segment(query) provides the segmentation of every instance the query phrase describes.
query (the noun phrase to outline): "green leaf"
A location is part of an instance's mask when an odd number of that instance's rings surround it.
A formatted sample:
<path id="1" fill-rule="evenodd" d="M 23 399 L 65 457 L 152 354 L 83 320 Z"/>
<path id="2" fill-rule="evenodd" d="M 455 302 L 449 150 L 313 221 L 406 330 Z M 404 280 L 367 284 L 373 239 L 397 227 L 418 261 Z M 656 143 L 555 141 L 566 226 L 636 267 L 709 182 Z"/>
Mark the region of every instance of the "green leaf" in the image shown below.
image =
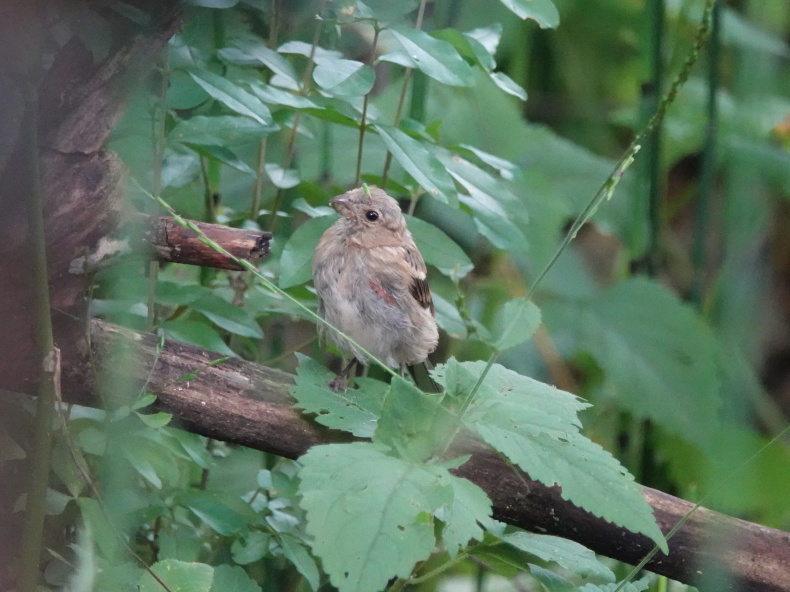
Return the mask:
<path id="1" fill-rule="evenodd" d="M 335 393 L 326 384 L 335 375 L 313 359 L 296 352 L 299 362 L 295 384 L 289 391 L 297 401 L 297 406 L 309 413 L 315 414 L 317 422 L 331 428 L 347 431 L 360 438 L 370 438 L 374 434 L 386 392 L 390 389 L 388 384 L 370 379 L 356 379 L 361 388 Z"/>
<path id="2" fill-rule="evenodd" d="M 650 585 L 650 576 L 645 576 L 638 581 L 624 583 L 621 587 L 621 583 L 612 583 L 600 585 L 588 584 L 578 588 L 578 592 L 613 592 L 618 589 L 621 592 L 642 592 L 648 589 Z"/>
<path id="3" fill-rule="evenodd" d="M 280 269 L 279 286 L 284 289 L 301 284 L 310 280 L 312 276 L 311 271 L 313 253 L 318 242 L 325 231 L 337 220 L 337 216 L 325 216 L 306 220 L 291 236 L 283 249 L 280 261 Z"/>
<path id="4" fill-rule="evenodd" d="M 246 530 L 246 522 L 244 517 L 233 508 L 223 502 L 220 495 L 198 490 L 183 490 L 183 494 L 176 498 L 176 503 L 186 508 L 208 526 L 221 535 L 228 536 Z"/>
<path id="5" fill-rule="evenodd" d="M 527 223 L 528 217 L 525 203 L 514 195 L 505 183 L 468 161 L 444 149 L 437 148 L 434 152 L 449 174 L 468 191 L 468 197 L 460 193 L 459 199 L 472 210 L 475 223 L 479 231 L 497 247 L 514 253 L 524 253 L 528 247 L 528 240 L 515 222 Z"/>
<path id="6" fill-rule="evenodd" d="M 407 578 L 416 563 L 428 557 L 435 547 L 434 528 L 430 515 L 442 506 L 449 506 L 453 499 L 453 487 L 446 481 L 450 474 L 443 467 L 414 464 L 386 455 L 374 445 L 367 443 L 315 445 L 300 460 L 303 466 L 300 472 L 302 505 L 307 514 L 307 531 L 314 539 L 313 550 L 321 560 L 331 582 L 341 592 L 369 592 L 383 589 L 392 577 Z"/>
<path id="7" fill-rule="evenodd" d="M 238 566 L 223 565 L 219 565 L 214 568 L 214 575 L 211 592 L 261 592 L 261 587 L 249 577 L 242 567 Z"/>
<path id="8" fill-rule="evenodd" d="M 496 326 L 499 330 L 499 336 L 493 344 L 498 351 L 506 350 L 530 339 L 540 325 L 541 321 L 540 309 L 533 303 L 523 298 L 518 298 L 506 302 L 498 314 L 499 320 Z"/>
<path id="9" fill-rule="evenodd" d="M 323 90 L 335 96 L 363 96 L 371 90 L 375 81 L 375 72 L 371 67 L 358 61 L 342 59 L 343 60 L 329 60 L 319 63 L 313 71 L 313 79 Z"/>
<path id="10" fill-rule="evenodd" d="M 283 554 L 294 566 L 297 570 L 305 579 L 310 587 L 313 591 L 317 590 L 320 584 L 320 575 L 315 561 L 306 548 L 297 538 L 284 534 L 279 536 L 279 540 Z"/>
<path id="11" fill-rule="evenodd" d="M 263 125 L 256 120 L 247 117 L 228 115 L 210 116 L 197 115 L 181 121 L 167 134 L 168 141 L 204 145 L 219 145 L 226 146 L 244 144 L 261 140 L 280 128 L 276 125 Z"/>
<path id="12" fill-rule="evenodd" d="M 236 356 L 236 355 L 225 343 L 217 331 L 211 326 L 204 322 L 177 319 L 170 321 L 166 321 L 161 324 L 167 338 L 173 339 L 215 351 L 222 354 Z"/>
<path id="13" fill-rule="evenodd" d="M 541 28 L 555 28 L 559 25 L 560 17 L 556 7 L 551 0 L 500 0 L 505 6 L 520 18 L 535 20 Z"/>
<path id="14" fill-rule="evenodd" d="M 484 532 L 482 526 L 487 525 L 491 522 L 491 501 L 485 491 L 480 488 L 469 480 L 451 476 L 450 484 L 453 488 L 453 501 L 451 505 L 440 510 L 437 515 L 445 524 L 442 533 L 442 539 L 447 550 L 451 557 L 456 557 L 460 550 L 468 545 L 471 539 L 483 540 Z"/>
<path id="15" fill-rule="evenodd" d="M 265 163 L 264 168 L 272 184 L 279 188 L 288 189 L 297 186 L 300 182 L 298 171 L 294 169 L 284 169 L 279 165 L 272 163 Z"/>
<path id="16" fill-rule="evenodd" d="M 518 98 L 523 101 L 527 101 L 527 92 L 507 75 L 501 72 L 492 72 L 489 76 L 494 83 L 502 90 L 507 93 Z"/>
<path id="17" fill-rule="evenodd" d="M 462 33 L 456 29 L 443 29 L 436 31 L 432 31 L 431 36 L 450 43 L 466 61 L 474 65 L 479 65 L 486 71 L 492 70 L 496 65 L 494 58 L 478 41 L 471 37 Z"/>
<path id="18" fill-rule="evenodd" d="M 462 420 L 465 426 L 477 433 L 483 440 L 502 453 L 533 478 L 549 486 L 557 484 L 562 488 L 562 497 L 598 516 L 636 532 L 644 533 L 666 550 L 666 543 L 653 517 L 651 508 L 641 495 L 641 488 L 617 461 L 606 451 L 580 434 L 577 412 L 589 406 L 574 396 L 495 364 L 489 372 Z M 465 397 L 477 382 L 485 367 L 485 362 L 458 362 L 452 359 L 437 368 L 432 376 L 447 389 L 448 396 Z"/>
<path id="19" fill-rule="evenodd" d="M 435 267 L 442 273 L 455 280 L 465 277 L 473 268 L 473 263 L 462 249 L 448 236 L 439 228 L 418 218 L 406 215 L 407 226 L 427 264 Z"/>
<path id="20" fill-rule="evenodd" d="M 258 561 L 268 554 L 268 550 L 272 535 L 256 530 L 243 537 L 236 538 L 231 545 L 231 553 L 234 561 L 240 565 L 247 565 Z"/>
<path id="21" fill-rule="evenodd" d="M 149 427 L 156 429 L 161 428 L 169 424 L 172 418 L 172 414 L 163 412 L 160 412 L 152 414 L 137 414 L 141 421 Z"/>
<path id="22" fill-rule="evenodd" d="M 262 65 L 270 69 L 273 73 L 282 77 L 289 81 L 298 88 L 301 86 L 300 80 L 291 64 L 279 53 L 267 47 L 256 38 L 252 37 L 234 40 L 235 47 L 219 49 L 218 54 L 220 58 L 235 65 L 250 66 L 258 66 Z"/>
<path id="23" fill-rule="evenodd" d="M 410 28 L 398 27 L 390 30 L 403 47 L 413 65 L 428 76 L 444 84 L 455 86 L 474 86 L 475 80 L 471 68 L 451 44 L 433 37 L 422 31 Z"/>
<path id="24" fill-rule="evenodd" d="M 201 313 L 221 328 L 238 335 L 253 338 L 262 338 L 263 334 L 256 320 L 246 309 L 233 305 L 222 298 L 212 293 L 207 293 L 202 296 L 191 305 L 194 310 Z"/>
<path id="25" fill-rule="evenodd" d="M 167 559 L 158 562 L 151 566 L 151 570 L 166 584 L 171 591 L 186 592 L 209 592 L 212 588 L 212 584 L 214 576 L 214 568 L 208 565 L 200 563 L 189 563 L 172 559 Z M 162 585 L 154 579 L 150 573 L 145 572 L 138 584 L 139 592 L 162 592 Z"/>
<path id="26" fill-rule="evenodd" d="M 225 9 L 230 8 L 236 5 L 239 0 L 187 0 L 187 4 L 191 4 L 191 5 L 209 8 L 220 9 Z"/>
<path id="27" fill-rule="evenodd" d="M 558 574 L 552 571 L 533 564 L 529 564 L 529 568 L 531 575 L 537 579 L 543 586 L 547 592 L 577 592 L 578 587 Z"/>
<path id="28" fill-rule="evenodd" d="M 720 404 L 718 394 L 720 386 L 717 360 L 718 344 L 710 328 L 690 306 L 684 304 L 657 282 L 637 278 L 624 281 L 585 302 L 553 303 L 544 311 L 549 329 L 564 326 L 578 332 L 581 347 L 592 353 L 605 372 L 608 392 L 614 393 L 620 403 L 637 417 L 652 419 L 664 428 L 693 442 L 705 453 L 715 458 L 720 436 L 715 418 Z"/>
<path id="29" fill-rule="evenodd" d="M 390 388 L 384 400 L 373 441 L 389 447 L 398 457 L 418 462 L 423 461 L 430 457 L 445 437 L 449 437 L 440 424 L 444 411 L 441 405 L 442 393 L 426 394 L 411 383 L 398 376 L 392 379 Z"/>
<path id="30" fill-rule="evenodd" d="M 412 138 L 396 128 L 382 124 L 377 124 L 372 127 L 379 135 L 389 151 L 393 154 L 396 161 L 430 194 L 441 201 L 453 205 L 457 203 L 456 191 L 452 180 L 442 164 L 437 159 L 421 142 Z"/>
<path id="31" fill-rule="evenodd" d="M 545 561 L 555 562 L 565 569 L 585 579 L 593 578 L 602 582 L 615 582 L 615 575 L 611 570 L 597 559 L 595 553 L 580 544 L 570 540 L 553 536 L 519 531 L 504 536 L 503 540 L 509 544 L 523 551 L 531 554 Z"/>
<path id="32" fill-rule="evenodd" d="M 188 72 L 193 80 L 207 92 L 210 96 L 237 113 L 250 117 L 257 121 L 262 125 L 267 126 L 273 125 L 271 114 L 266 106 L 260 99 L 229 80 L 205 70 L 195 70 Z"/>
<path id="33" fill-rule="evenodd" d="M 258 174 L 248 165 L 239 159 L 232 150 L 224 146 L 216 145 L 202 145 L 190 143 L 184 143 L 184 145 L 202 156 L 212 158 L 241 172 L 254 177 Z"/>

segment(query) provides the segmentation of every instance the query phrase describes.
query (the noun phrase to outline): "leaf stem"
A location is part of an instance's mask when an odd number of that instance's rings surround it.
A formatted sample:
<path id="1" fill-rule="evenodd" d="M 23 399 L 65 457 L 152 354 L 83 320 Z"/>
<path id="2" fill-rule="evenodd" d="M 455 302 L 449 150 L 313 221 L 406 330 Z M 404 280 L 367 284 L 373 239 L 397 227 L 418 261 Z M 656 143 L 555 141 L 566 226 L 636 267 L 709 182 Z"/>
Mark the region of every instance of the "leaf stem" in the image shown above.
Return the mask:
<path id="1" fill-rule="evenodd" d="M 166 48 L 162 53 L 159 72 L 160 82 L 159 92 L 153 115 L 153 128 L 152 132 L 154 147 L 152 168 L 153 174 L 151 188 L 153 194 L 160 194 L 162 187 L 162 164 L 164 155 L 167 112 L 167 99 L 169 72 L 169 49 Z M 159 260 L 151 260 L 148 265 L 147 292 L 147 327 L 149 331 L 153 330 L 156 324 L 155 292 L 159 269 Z M 153 213 L 156 217 L 160 214 L 158 205 L 154 204 Z"/>
<path id="2" fill-rule="evenodd" d="M 33 82 L 26 82 L 24 91 L 26 96 L 27 111 L 26 138 L 22 140 L 28 188 L 28 215 L 29 245 L 33 286 L 35 338 L 40 369 L 40 382 L 37 394 L 35 426 L 30 476 L 27 489 L 26 512 L 20 558 L 18 588 L 21 592 L 32 592 L 37 588 L 46 508 L 46 493 L 49 476 L 52 440 L 51 426 L 55 402 L 56 381 L 58 377 L 53 358 L 58 355 L 55 348 L 52 330 L 43 210 L 44 202 L 41 185 L 37 116 L 38 108 L 37 91 Z"/>
<path id="3" fill-rule="evenodd" d="M 361 175 L 361 168 L 363 152 L 363 145 L 364 137 L 367 127 L 366 123 L 367 119 L 367 112 L 370 95 L 373 89 L 371 88 L 369 92 L 365 94 L 363 101 L 363 105 L 360 124 L 358 145 L 358 149 L 354 187 L 359 186 Z M 373 25 L 374 29 L 374 36 L 371 49 L 370 62 L 371 68 L 375 59 L 378 40 L 381 28 L 376 20 Z"/>
<path id="4" fill-rule="evenodd" d="M 319 17 L 324 11 L 327 0 L 322 0 L 317 17 L 318 22 L 315 29 L 307 66 L 303 75 L 302 83 L 300 91 L 301 96 L 307 95 L 310 89 L 316 51 L 323 29 L 324 19 Z M 294 117 L 283 163 L 283 171 L 287 170 L 291 165 L 294 157 L 296 141 L 301 117 L 301 112 L 297 111 Z M 277 220 L 279 209 L 281 205 L 284 189 L 278 187 L 271 210 L 270 218 L 269 231 L 274 232 Z"/>
<path id="5" fill-rule="evenodd" d="M 708 75 L 707 122 L 700 177 L 699 194 L 696 205 L 692 259 L 694 268 L 694 276 L 690 299 L 699 309 L 703 299 L 705 278 L 706 246 L 707 230 L 709 221 L 717 159 L 716 151 L 718 119 L 718 108 L 717 95 L 719 83 L 719 70 L 721 3 L 717 2 L 714 8 L 712 18 L 711 38 L 708 50 Z"/>
<path id="6" fill-rule="evenodd" d="M 400 124 L 403 108 L 405 104 L 405 99 L 414 68 L 407 68 L 405 73 L 400 95 L 395 114 L 393 126 L 397 129 Z M 420 30 L 422 27 L 427 0 L 421 0 L 415 25 L 416 30 Z M 388 150 L 382 175 L 382 188 L 386 187 L 386 183 L 393 156 Z"/>

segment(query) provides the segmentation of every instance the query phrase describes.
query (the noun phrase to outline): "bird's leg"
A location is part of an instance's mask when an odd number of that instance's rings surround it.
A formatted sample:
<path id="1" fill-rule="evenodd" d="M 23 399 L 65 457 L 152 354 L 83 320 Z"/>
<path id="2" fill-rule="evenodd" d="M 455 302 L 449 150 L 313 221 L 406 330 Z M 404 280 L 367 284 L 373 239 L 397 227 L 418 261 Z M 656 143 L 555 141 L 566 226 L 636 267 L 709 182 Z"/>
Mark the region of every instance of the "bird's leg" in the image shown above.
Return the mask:
<path id="1" fill-rule="evenodd" d="M 342 390 L 343 391 L 347 390 L 348 386 L 347 381 L 350 374 L 357 362 L 356 358 L 352 358 L 351 360 L 341 371 L 335 378 L 329 381 L 328 385 L 331 390 L 336 393 Z"/>

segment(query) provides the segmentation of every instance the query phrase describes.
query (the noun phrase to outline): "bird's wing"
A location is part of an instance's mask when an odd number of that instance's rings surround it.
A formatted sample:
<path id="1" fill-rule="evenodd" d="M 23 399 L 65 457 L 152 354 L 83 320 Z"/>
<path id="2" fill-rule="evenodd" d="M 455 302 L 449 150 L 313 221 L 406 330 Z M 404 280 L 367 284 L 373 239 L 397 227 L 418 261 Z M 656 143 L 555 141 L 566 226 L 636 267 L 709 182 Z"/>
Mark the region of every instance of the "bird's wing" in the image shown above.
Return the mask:
<path id="1" fill-rule="evenodd" d="M 427 277 L 427 269 L 423 259 L 415 244 L 412 243 L 404 246 L 404 257 L 408 265 L 411 278 L 409 289 L 411 294 L 423 308 L 430 309 L 431 313 L 435 314 L 433 302 Z"/>

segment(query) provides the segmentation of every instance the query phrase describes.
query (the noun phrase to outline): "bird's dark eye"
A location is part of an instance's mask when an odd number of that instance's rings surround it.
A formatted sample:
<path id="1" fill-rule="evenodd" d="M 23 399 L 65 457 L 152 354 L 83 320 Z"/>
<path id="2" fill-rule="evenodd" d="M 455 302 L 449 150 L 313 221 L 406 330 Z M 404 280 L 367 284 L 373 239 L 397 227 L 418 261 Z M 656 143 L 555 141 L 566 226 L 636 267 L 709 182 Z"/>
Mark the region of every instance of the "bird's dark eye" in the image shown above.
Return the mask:
<path id="1" fill-rule="evenodd" d="M 378 212 L 371 210 L 365 212 L 365 216 L 368 221 L 375 222 L 379 217 L 379 216 Z"/>

